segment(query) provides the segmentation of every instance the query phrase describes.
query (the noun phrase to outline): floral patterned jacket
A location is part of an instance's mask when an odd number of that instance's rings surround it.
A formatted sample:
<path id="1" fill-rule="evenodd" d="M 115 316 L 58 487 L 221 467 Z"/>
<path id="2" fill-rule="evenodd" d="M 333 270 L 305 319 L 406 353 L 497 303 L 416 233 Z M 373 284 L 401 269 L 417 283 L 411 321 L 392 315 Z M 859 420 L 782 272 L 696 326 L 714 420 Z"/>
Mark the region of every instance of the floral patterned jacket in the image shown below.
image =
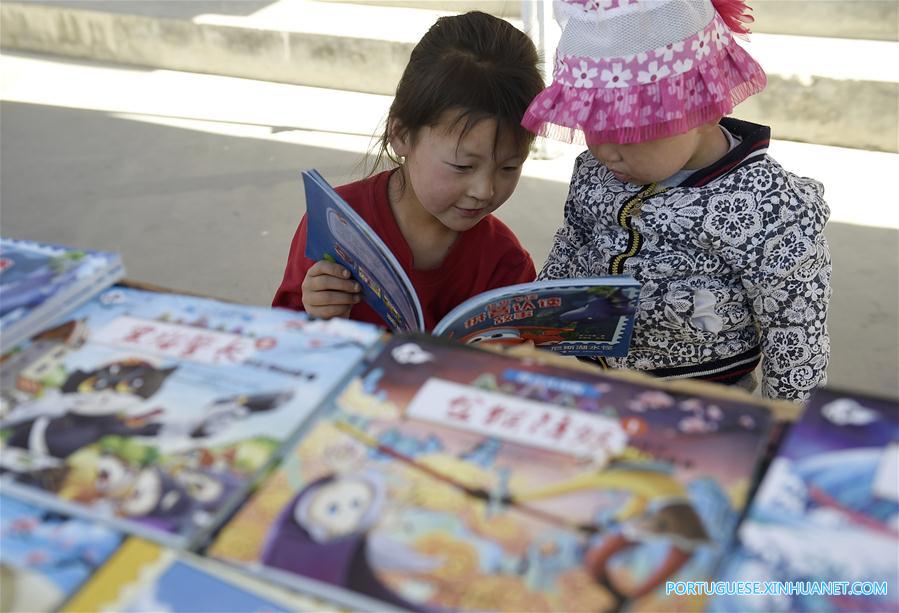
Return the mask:
<path id="1" fill-rule="evenodd" d="M 694 377 L 731 382 L 755 368 L 762 356 L 763 373 L 762 390 L 764 396 L 803 401 L 813 387 L 824 381 L 830 350 L 825 318 L 830 297 L 831 260 L 823 230 L 829 214 L 820 182 L 788 173 L 766 154 L 770 131 L 767 127 L 727 118 L 720 123 L 732 133 L 742 138 L 742 142 L 714 165 L 697 171 L 678 186 L 652 195 L 650 189 L 620 182 L 587 151 L 577 158 L 565 210 L 565 219 L 539 277 L 544 279 L 629 274 L 643 284 L 630 352 L 626 358 L 608 359 L 609 366 L 645 370 L 666 378 Z"/>

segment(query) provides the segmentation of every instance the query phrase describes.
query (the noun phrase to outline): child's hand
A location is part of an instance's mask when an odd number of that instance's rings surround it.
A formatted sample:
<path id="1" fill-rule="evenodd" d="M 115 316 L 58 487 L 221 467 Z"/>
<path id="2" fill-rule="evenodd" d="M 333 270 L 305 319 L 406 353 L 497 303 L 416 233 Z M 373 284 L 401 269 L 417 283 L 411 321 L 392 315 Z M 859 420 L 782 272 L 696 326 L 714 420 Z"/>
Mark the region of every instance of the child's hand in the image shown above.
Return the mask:
<path id="1" fill-rule="evenodd" d="M 349 271 L 338 264 L 324 260 L 316 262 L 308 271 L 302 285 L 302 300 L 305 311 L 312 317 L 328 319 L 335 317 L 348 317 L 353 306 L 361 300 L 360 287 L 358 283 L 351 279 Z"/>

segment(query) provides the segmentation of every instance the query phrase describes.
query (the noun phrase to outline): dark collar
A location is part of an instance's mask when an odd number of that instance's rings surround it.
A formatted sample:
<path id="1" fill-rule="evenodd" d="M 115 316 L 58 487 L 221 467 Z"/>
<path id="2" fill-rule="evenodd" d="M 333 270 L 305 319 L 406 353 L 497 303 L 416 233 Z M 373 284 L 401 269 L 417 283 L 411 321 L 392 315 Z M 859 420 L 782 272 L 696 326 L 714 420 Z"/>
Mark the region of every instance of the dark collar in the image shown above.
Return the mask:
<path id="1" fill-rule="evenodd" d="M 764 158 L 770 141 L 770 127 L 732 118 L 721 118 L 720 125 L 736 136 L 740 138 L 741 142 L 724 156 L 712 164 L 696 171 L 679 184 L 678 187 L 697 187 L 705 185 L 719 177 L 740 167 L 754 162 Z"/>

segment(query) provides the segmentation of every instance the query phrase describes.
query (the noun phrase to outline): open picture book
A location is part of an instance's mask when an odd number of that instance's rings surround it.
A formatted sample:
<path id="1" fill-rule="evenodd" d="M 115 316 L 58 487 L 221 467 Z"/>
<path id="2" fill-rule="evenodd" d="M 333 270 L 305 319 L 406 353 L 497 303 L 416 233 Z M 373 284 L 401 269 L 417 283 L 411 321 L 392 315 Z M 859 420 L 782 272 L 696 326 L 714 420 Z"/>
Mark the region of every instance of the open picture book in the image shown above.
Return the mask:
<path id="1" fill-rule="evenodd" d="M 487 342 L 509 344 L 532 342 L 535 346 L 568 355 L 621 357 L 627 354 L 639 295 L 639 285 L 631 276 L 541 281 L 498 288 L 475 296 L 459 305 L 444 317 L 433 330 L 433 334 L 472 344 Z M 316 170 L 303 171 L 306 198 L 308 228 L 306 256 L 316 261 L 324 259 L 335 262 L 345 267 L 362 288 L 362 297 L 395 332 L 412 332 L 425 330 L 422 308 L 409 277 L 391 251 L 370 226 L 343 200 Z"/>

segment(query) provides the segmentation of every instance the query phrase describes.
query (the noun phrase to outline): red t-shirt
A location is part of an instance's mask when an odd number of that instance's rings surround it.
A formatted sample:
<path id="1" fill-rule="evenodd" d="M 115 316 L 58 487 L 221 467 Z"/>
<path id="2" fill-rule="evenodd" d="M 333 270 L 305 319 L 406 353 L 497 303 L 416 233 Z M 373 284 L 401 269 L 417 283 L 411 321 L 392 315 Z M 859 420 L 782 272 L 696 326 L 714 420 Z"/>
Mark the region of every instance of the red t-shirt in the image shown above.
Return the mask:
<path id="1" fill-rule="evenodd" d="M 471 229 L 460 234 L 439 268 L 431 270 L 412 269 L 413 255 L 394 217 L 389 203 L 387 186 L 391 171 L 385 171 L 367 179 L 339 187 L 335 189 L 375 231 L 391 250 L 409 277 L 421 303 L 427 330 L 432 329 L 441 318 L 453 308 L 470 297 L 491 289 L 535 280 L 536 273 L 533 261 L 509 228 L 491 214 Z M 314 261 L 305 257 L 307 220 L 304 214 L 292 242 L 282 283 L 274 296 L 272 306 L 303 310 L 301 285 Z M 351 319 L 386 325 L 373 309 L 364 303 L 359 303 L 351 310 Z"/>

